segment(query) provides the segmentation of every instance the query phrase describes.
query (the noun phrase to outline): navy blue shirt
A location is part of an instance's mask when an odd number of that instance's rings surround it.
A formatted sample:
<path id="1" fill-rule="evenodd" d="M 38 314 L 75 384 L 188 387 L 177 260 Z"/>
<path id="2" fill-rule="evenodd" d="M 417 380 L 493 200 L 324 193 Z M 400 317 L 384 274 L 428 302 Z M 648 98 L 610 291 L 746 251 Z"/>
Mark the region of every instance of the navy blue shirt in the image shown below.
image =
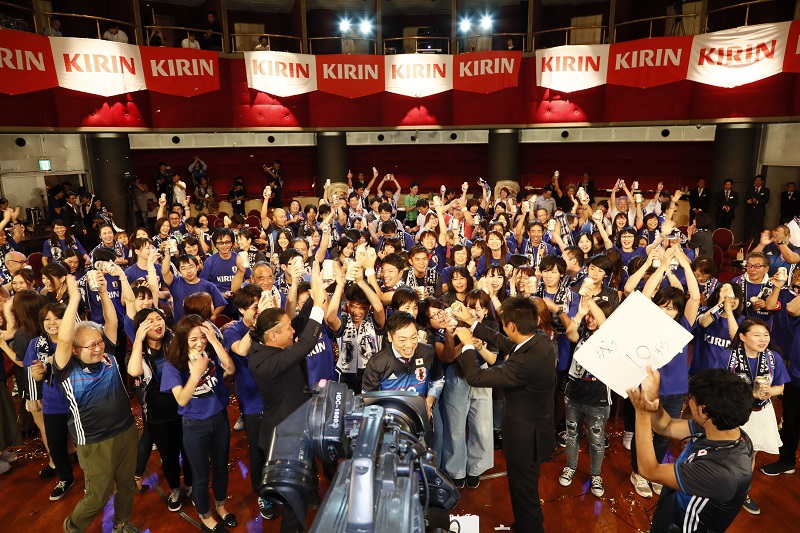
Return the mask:
<path id="1" fill-rule="evenodd" d="M 186 419 L 199 420 L 209 419 L 227 407 L 229 400 L 228 391 L 223 378 L 224 373 L 216 355 L 211 352 L 206 370 L 194 390 L 192 398 L 185 406 L 178 406 L 178 413 Z M 172 394 L 172 389 L 176 386 L 184 386 L 190 377 L 190 372 L 186 370 L 179 370 L 167 361 L 162 370 L 161 391 Z"/>
<path id="2" fill-rule="evenodd" d="M 224 345 L 233 360 L 236 370 L 234 375 L 238 400 L 242 414 L 260 414 L 263 410 L 263 402 L 255 381 L 253 376 L 248 367 L 249 361 L 249 356 L 241 356 L 233 351 L 232 345 L 248 335 L 250 330 L 242 320 L 238 320 L 227 327 L 223 332 L 224 340 Z"/>

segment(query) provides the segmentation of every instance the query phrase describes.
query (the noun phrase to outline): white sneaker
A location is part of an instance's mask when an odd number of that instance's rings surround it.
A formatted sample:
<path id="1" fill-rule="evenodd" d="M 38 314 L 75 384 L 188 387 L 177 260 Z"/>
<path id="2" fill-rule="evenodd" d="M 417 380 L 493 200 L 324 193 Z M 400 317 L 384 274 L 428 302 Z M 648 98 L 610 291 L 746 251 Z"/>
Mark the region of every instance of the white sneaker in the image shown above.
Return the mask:
<path id="1" fill-rule="evenodd" d="M 590 487 L 591 492 L 595 497 L 601 498 L 604 494 L 604 487 L 602 479 L 600 476 L 591 476 Z"/>
<path id="2" fill-rule="evenodd" d="M 570 485 L 577 470 L 569 467 L 564 467 L 563 471 L 559 478 L 559 484 L 566 487 Z"/>
<path id="3" fill-rule="evenodd" d="M 623 442 L 623 447 L 627 450 L 631 450 L 631 445 L 634 433 L 629 431 L 625 431 L 623 437 L 622 444 Z"/>
<path id="4" fill-rule="evenodd" d="M 662 491 L 663 486 L 659 483 L 651 482 L 651 485 L 653 493 L 660 496 Z"/>
<path id="5" fill-rule="evenodd" d="M 651 498 L 653 494 L 650 486 L 647 480 L 642 477 L 636 473 L 631 473 L 630 480 L 634 487 L 637 494 L 643 497 L 647 498 Z"/>

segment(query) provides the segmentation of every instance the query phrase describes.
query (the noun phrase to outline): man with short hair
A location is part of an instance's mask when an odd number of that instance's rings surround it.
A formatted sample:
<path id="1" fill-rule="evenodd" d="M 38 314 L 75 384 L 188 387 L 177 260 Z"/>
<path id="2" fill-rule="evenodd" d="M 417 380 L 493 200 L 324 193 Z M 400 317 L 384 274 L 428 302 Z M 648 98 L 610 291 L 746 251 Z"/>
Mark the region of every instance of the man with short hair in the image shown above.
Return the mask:
<path id="1" fill-rule="evenodd" d="M 215 285 L 223 296 L 228 302 L 225 312 L 226 316 L 237 317 L 236 310 L 232 304 L 232 293 L 231 288 L 233 277 L 237 270 L 237 255 L 233 254 L 233 247 L 235 240 L 233 231 L 228 228 L 218 228 L 212 236 L 212 241 L 217 252 L 212 255 L 205 260 L 199 278 L 209 281 Z M 246 278 L 250 272 L 245 272 Z"/>
<path id="2" fill-rule="evenodd" d="M 689 200 L 690 208 L 689 212 L 690 218 L 690 225 L 694 220 L 698 213 L 708 213 L 712 197 L 712 194 L 706 186 L 706 179 L 700 178 L 697 182 L 697 187 L 692 189 L 689 194 Z"/>
<path id="3" fill-rule="evenodd" d="M 77 193 L 74 191 L 69 191 L 66 195 L 66 199 L 67 205 L 62 208 L 61 216 L 66 225 L 74 236 L 80 236 L 86 233 L 83 218 L 80 212 L 80 207 L 77 200 Z"/>
<path id="4" fill-rule="evenodd" d="M 795 182 L 790 182 L 786 184 L 786 190 L 781 195 L 780 212 L 781 216 L 780 221 L 783 225 L 800 215 L 800 195 L 796 190 L 796 186 Z"/>
<path id="5" fill-rule="evenodd" d="M 207 11 L 207 22 L 205 26 L 206 31 L 203 35 L 204 44 L 203 49 L 221 52 L 222 50 L 222 31 L 219 23 L 216 19 L 216 13 L 213 11 Z"/>
<path id="6" fill-rule="evenodd" d="M 552 197 L 553 195 L 553 189 L 549 187 L 544 189 L 543 193 L 537 198 L 534 207 L 535 211 L 539 209 L 544 209 L 547 213 L 548 218 L 551 217 L 556 210 L 557 206 L 556 200 Z"/>
<path id="7" fill-rule="evenodd" d="M 725 179 L 723 189 L 715 194 L 716 218 L 716 227 L 730 229 L 733 220 L 735 216 L 735 210 L 738 204 L 738 193 L 733 190 L 733 181 L 730 179 Z"/>
<path id="8" fill-rule="evenodd" d="M 404 280 L 405 285 L 415 290 L 419 293 L 421 298 L 440 297 L 442 294 L 442 281 L 441 276 L 435 267 L 429 267 L 430 259 L 428 251 L 422 245 L 418 245 L 411 248 L 408 252 L 408 261 L 409 267 L 406 273 Z"/>
<path id="9" fill-rule="evenodd" d="M 260 36 L 259 38 L 259 42 L 260 43 L 255 46 L 254 51 L 270 51 L 269 40 L 267 36 Z"/>
<path id="10" fill-rule="evenodd" d="M 750 187 L 745 195 L 746 201 L 745 212 L 744 231 L 742 239 L 746 241 L 751 238 L 758 239 L 761 233 L 764 229 L 764 223 L 766 215 L 766 207 L 770 199 L 770 189 L 764 186 L 764 179 L 760 174 L 754 178 L 752 187 Z"/>
<path id="11" fill-rule="evenodd" d="M 772 320 L 772 313 L 766 307 L 766 300 L 773 290 L 773 286 L 769 274 L 770 261 L 763 252 L 756 251 L 748 254 L 745 259 L 745 273 L 734 278 L 730 283 L 738 285 L 742 288 L 744 308 L 742 314 L 746 317 L 760 318 L 769 325 Z"/>
<path id="12" fill-rule="evenodd" d="M 640 476 L 663 486 L 651 528 L 652 533 L 666 533 L 674 531 L 725 531 L 737 516 L 745 501 L 752 479 L 751 465 L 754 454 L 752 442 L 746 433 L 740 429 L 750 417 L 753 401 L 752 386 L 736 375 L 722 369 L 705 370 L 689 379 L 688 408 L 691 416 L 690 420 L 672 418 L 659 403 L 660 372 L 647 367 L 647 376 L 639 388 L 628 389 L 628 395 L 636 411 L 636 451 Z M 675 463 L 658 464 L 651 436 L 653 432 L 686 444 Z"/>
<path id="13" fill-rule="evenodd" d="M 404 224 L 407 228 L 412 228 L 416 226 L 416 221 L 419 214 L 416 205 L 419 199 L 419 185 L 415 182 L 411 182 L 409 192 L 404 199 L 404 204 L 406 212 Z"/>
<path id="14" fill-rule="evenodd" d="M 194 32 L 189 32 L 186 38 L 181 41 L 181 47 L 185 49 L 189 48 L 192 49 L 200 50 L 200 43 L 196 39 Z"/>
<path id="15" fill-rule="evenodd" d="M 199 263 L 197 258 L 185 253 L 177 258 L 179 275 L 175 276 L 170 268 L 162 268 L 162 276 L 172 295 L 174 303 L 174 322 L 177 323 L 184 315 L 183 302 L 186 297 L 192 294 L 205 292 L 211 295 L 214 307 L 212 318 L 220 315 L 226 306 L 227 302 L 215 285 L 207 280 L 201 279 L 197 275 Z M 164 264 L 171 262 L 170 247 L 166 247 L 164 253 Z"/>
<path id="16" fill-rule="evenodd" d="M 591 279 L 593 283 L 593 287 L 592 296 L 595 301 L 608 301 L 615 307 L 619 305 L 619 292 L 605 285 L 603 281 L 613 273 L 613 262 L 605 255 L 599 254 L 590 258 L 586 264 L 586 277 Z M 581 286 L 575 285 L 572 287 L 572 291 L 579 292 Z M 576 299 L 581 297 L 575 294 Z"/>
<path id="17" fill-rule="evenodd" d="M 751 249 L 751 252 L 763 252 L 769 260 L 769 273 L 770 277 L 774 275 L 780 267 L 786 268 L 788 272 L 792 265 L 800 262 L 800 254 L 798 254 L 798 248 L 789 242 L 790 234 L 788 227 L 785 225 L 779 225 L 771 231 L 767 230 L 762 232 L 758 244 Z"/>
<path id="18" fill-rule="evenodd" d="M 538 487 L 540 464 L 547 459 L 555 448 L 554 400 L 556 383 L 555 363 L 556 357 L 552 344 L 546 336 L 538 331 L 538 311 L 533 302 L 527 297 L 509 297 L 501 304 L 500 315 L 505 336 L 476 321 L 465 308 L 454 309 L 455 317 L 473 326 L 456 329 L 456 336 L 463 347 L 456 359 L 466 380 L 472 387 L 495 387 L 503 390 L 505 401 L 502 424 L 503 450 L 506 457 L 510 496 L 515 523 L 512 527 L 517 532 L 544 532 L 543 519 Z M 499 356 L 508 356 L 505 364 L 484 369 L 478 366 L 474 337 L 499 348 Z"/>
<path id="19" fill-rule="evenodd" d="M 104 33 L 102 37 L 103 40 L 120 43 L 128 44 L 129 40 L 127 35 L 124 31 L 120 30 L 117 24 L 112 24 Z"/>

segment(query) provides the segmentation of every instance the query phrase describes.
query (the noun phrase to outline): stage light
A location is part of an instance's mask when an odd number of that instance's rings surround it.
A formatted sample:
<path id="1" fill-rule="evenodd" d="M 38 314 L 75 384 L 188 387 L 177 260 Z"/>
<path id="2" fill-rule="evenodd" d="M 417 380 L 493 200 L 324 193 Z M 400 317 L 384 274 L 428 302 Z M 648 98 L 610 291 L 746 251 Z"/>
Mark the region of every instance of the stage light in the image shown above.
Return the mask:
<path id="1" fill-rule="evenodd" d="M 465 33 L 469 32 L 471 25 L 470 21 L 467 19 L 463 19 L 460 23 L 460 30 Z"/>
<path id="2" fill-rule="evenodd" d="M 372 27 L 372 25 L 370 21 L 362 21 L 360 25 L 360 29 L 361 33 L 366 35 L 367 34 L 371 33 Z"/>
<path id="3" fill-rule="evenodd" d="M 492 27 L 492 21 L 490 17 L 488 16 L 484 16 L 481 20 L 481 29 L 486 30 L 490 30 Z"/>
<path id="4" fill-rule="evenodd" d="M 350 21 L 345 19 L 340 22 L 339 27 L 340 31 L 343 33 L 349 32 L 350 28 Z"/>

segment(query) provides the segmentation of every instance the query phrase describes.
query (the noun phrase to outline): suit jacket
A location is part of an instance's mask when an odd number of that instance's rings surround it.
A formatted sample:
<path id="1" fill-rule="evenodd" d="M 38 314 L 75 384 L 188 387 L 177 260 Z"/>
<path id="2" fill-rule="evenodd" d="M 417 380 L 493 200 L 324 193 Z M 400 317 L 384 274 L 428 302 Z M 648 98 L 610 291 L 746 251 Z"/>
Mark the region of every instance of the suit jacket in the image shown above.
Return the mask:
<path id="1" fill-rule="evenodd" d="M 322 322 L 309 318 L 304 329 L 295 343 L 284 349 L 267 346 L 254 342 L 251 347 L 248 367 L 253 375 L 263 401 L 264 408 L 258 444 L 263 449 L 269 452 L 274 428 L 311 397 L 308 387 L 308 372 L 306 364 L 306 357 L 314 348 L 319 338 L 322 327 Z M 302 310 L 308 314 L 310 298 Z"/>
<path id="2" fill-rule="evenodd" d="M 698 188 L 691 189 L 689 197 L 690 209 L 699 209 L 703 212 L 708 212 L 711 204 L 712 194 L 710 190 L 707 187 L 703 189 L 702 194 L 700 193 Z"/>
<path id="3" fill-rule="evenodd" d="M 502 425 L 504 451 L 510 462 L 540 463 L 547 459 L 555 448 L 554 393 L 556 385 L 555 354 L 552 344 L 543 334 L 537 333 L 516 351 L 514 343 L 504 336 L 488 328 L 481 323 L 474 328 L 474 336 L 492 343 L 500 348 L 500 355 L 511 354 L 504 364 L 484 369 L 479 368 L 474 350 L 463 353 L 456 359 L 470 386 L 503 388 L 505 398 Z"/>
<path id="4" fill-rule="evenodd" d="M 69 228 L 73 235 L 80 237 L 82 235 L 85 228 L 79 204 L 76 203 L 74 207 L 68 203 L 66 203 L 62 206 L 61 213 L 62 219 Z"/>
<path id="5" fill-rule="evenodd" d="M 781 195 L 780 212 L 782 217 L 789 218 L 796 216 L 800 213 L 800 191 L 794 190 L 790 199 L 789 197 L 789 191 L 784 191 Z"/>
<path id="6" fill-rule="evenodd" d="M 715 194 L 715 204 L 718 212 L 723 212 L 722 209 L 723 206 L 729 206 L 731 214 L 733 212 L 738 204 L 739 196 L 737 192 L 733 188 L 730 192 L 730 197 L 726 200 L 725 192 L 723 189 Z"/>
<path id="7" fill-rule="evenodd" d="M 746 212 L 751 210 L 757 213 L 765 213 L 766 207 L 770 199 L 770 190 L 762 185 L 759 192 L 756 193 L 755 187 L 749 187 L 745 196 L 745 203 L 749 198 L 754 200 L 758 203 L 746 204 Z"/>

